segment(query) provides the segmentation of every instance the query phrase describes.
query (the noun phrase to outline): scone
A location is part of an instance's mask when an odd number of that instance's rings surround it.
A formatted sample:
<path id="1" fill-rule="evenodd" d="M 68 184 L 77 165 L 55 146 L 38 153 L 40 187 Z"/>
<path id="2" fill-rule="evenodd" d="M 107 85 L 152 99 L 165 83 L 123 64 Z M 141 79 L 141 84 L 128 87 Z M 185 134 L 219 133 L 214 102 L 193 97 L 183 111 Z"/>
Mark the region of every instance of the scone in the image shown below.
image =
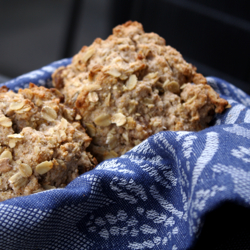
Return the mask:
<path id="1" fill-rule="evenodd" d="M 145 33 L 140 23 L 130 21 L 113 29 L 113 34 L 105 40 L 97 38 L 91 46 L 84 46 L 79 53 L 74 56 L 71 64 L 66 67 L 61 67 L 53 73 L 53 84 L 65 95 L 65 105 L 75 109 L 82 115 L 82 124 L 86 127 L 89 134 L 93 139 L 91 143 L 91 150 L 99 161 L 118 156 L 126 152 L 150 136 L 160 131 L 169 130 L 178 131 L 176 130 L 197 131 L 206 128 L 216 113 L 221 113 L 229 103 L 220 97 L 207 83 L 206 78 L 196 72 L 196 68 L 185 61 L 180 53 L 173 48 L 165 45 L 165 40 L 155 33 Z"/>
<path id="2" fill-rule="evenodd" d="M 96 160 L 86 149 L 89 145 L 91 140 L 77 119 L 79 119 L 75 111 L 62 104 L 63 96 L 57 89 L 48 89 L 31 84 L 29 89 L 20 89 L 18 93 L 8 91 L 6 87 L 0 88 L 0 201 L 19 196 L 26 195 L 45 190 L 58 187 L 63 187 L 83 172 L 90 170 L 97 164 Z"/>

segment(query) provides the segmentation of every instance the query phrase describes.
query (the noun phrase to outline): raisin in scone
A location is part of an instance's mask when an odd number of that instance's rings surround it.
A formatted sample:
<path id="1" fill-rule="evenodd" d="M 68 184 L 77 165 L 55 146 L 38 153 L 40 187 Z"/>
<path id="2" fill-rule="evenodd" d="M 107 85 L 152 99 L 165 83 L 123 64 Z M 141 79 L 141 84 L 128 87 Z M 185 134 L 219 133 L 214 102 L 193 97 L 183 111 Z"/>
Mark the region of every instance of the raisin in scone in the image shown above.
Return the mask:
<path id="1" fill-rule="evenodd" d="M 66 67 L 61 67 L 53 73 L 53 84 L 65 95 L 65 104 L 72 108 L 76 108 L 82 117 L 82 122 L 93 139 L 91 146 L 92 152 L 101 160 L 121 155 L 148 137 L 160 131 L 167 130 L 177 130 L 198 131 L 207 127 L 215 113 L 221 113 L 229 103 L 220 97 L 207 83 L 206 78 L 196 72 L 196 68 L 185 61 L 180 53 L 173 48 L 165 45 L 165 40 L 155 33 L 145 33 L 140 23 L 130 21 L 113 29 L 113 34 L 105 40 L 97 38 L 91 46 L 84 46 L 79 53 L 74 56 L 71 64 Z"/>
<path id="2" fill-rule="evenodd" d="M 92 169 L 97 164 L 96 159 L 85 149 L 89 146 L 91 139 L 85 132 L 85 130 L 77 119 L 79 119 L 74 109 L 71 109 L 62 104 L 63 96 L 57 89 L 48 89 L 30 84 L 30 89 L 20 89 L 18 93 L 7 91 L 6 87 L 0 88 L 0 201 L 19 196 L 26 195 L 45 190 L 58 187 L 63 187 L 75 178 L 80 174 Z"/>

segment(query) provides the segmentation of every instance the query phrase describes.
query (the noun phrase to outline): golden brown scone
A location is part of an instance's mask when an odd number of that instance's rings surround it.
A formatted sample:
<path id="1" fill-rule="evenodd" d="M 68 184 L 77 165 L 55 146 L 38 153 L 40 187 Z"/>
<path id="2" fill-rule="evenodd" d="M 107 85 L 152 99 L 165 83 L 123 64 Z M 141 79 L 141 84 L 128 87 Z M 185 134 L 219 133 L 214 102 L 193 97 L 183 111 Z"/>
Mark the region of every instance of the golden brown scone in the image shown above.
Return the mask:
<path id="1" fill-rule="evenodd" d="M 26 195 L 45 190 L 58 187 L 63 187 L 75 178 L 82 173 L 92 169 L 97 163 L 90 153 L 86 151 L 92 139 L 85 132 L 79 121 L 76 121 L 77 114 L 73 109 L 67 108 L 60 102 L 63 96 L 57 89 L 48 89 L 30 84 L 30 88 L 21 90 L 17 93 L 8 90 L 4 87 L 0 89 L 0 201 L 19 196 Z M 72 118 L 67 120 L 68 115 Z"/>
<path id="2" fill-rule="evenodd" d="M 113 29 L 113 35 L 109 36 L 106 40 L 96 39 L 90 47 L 84 46 L 78 54 L 74 56 L 71 64 L 66 67 L 60 67 L 53 75 L 53 84 L 65 95 L 65 104 L 72 108 L 76 108 L 82 117 L 82 122 L 86 127 L 89 134 L 93 139 L 91 146 L 92 153 L 101 160 L 121 155 L 151 135 L 163 130 L 181 130 L 196 131 L 206 128 L 216 112 L 222 112 L 228 104 L 226 100 L 220 98 L 212 88 L 206 84 L 206 78 L 197 72 L 195 67 L 185 61 L 180 53 L 173 48 L 165 45 L 165 40 L 155 33 L 145 33 L 140 23 L 130 21 Z"/>

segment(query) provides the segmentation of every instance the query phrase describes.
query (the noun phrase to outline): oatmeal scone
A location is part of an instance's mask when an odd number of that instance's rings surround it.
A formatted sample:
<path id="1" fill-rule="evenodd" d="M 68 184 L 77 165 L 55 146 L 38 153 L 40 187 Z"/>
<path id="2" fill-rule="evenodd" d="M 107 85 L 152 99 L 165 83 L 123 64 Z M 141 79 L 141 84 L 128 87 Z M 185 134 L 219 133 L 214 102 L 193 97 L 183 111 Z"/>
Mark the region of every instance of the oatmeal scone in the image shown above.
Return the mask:
<path id="1" fill-rule="evenodd" d="M 65 104 L 72 108 L 76 108 L 82 117 L 82 122 L 93 139 L 91 146 L 92 152 L 101 160 L 121 155 L 151 135 L 164 130 L 179 130 L 196 131 L 206 128 L 216 112 L 221 113 L 229 103 L 220 97 L 207 83 L 205 77 L 196 72 L 196 68 L 185 61 L 180 53 L 170 46 L 166 46 L 164 39 L 155 33 L 145 33 L 140 23 L 130 21 L 113 29 L 113 34 L 105 40 L 97 38 L 90 47 L 84 46 L 79 53 L 74 56 L 71 64 L 66 67 L 61 67 L 53 73 L 53 84 L 65 95 Z"/>
<path id="2" fill-rule="evenodd" d="M 96 159 L 85 149 L 89 146 L 91 139 L 85 132 L 79 121 L 79 116 L 74 109 L 71 109 L 62 104 L 63 96 L 57 89 L 48 89 L 30 84 L 30 89 L 20 89 L 18 93 L 7 91 L 6 87 L 0 88 L 0 201 L 23 195 L 27 195 L 52 188 L 63 187 L 75 178 L 80 174 L 92 169 L 97 164 Z"/>

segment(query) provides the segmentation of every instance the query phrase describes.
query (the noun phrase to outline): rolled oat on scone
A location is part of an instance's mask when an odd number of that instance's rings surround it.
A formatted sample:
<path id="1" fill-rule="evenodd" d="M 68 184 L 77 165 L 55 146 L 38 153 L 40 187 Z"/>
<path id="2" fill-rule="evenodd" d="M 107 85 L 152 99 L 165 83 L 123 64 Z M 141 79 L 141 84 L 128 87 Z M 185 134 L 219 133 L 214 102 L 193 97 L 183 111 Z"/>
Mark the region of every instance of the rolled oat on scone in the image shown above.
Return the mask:
<path id="1" fill-rule="evenodd" d="M 170 46 L 166 46 L 165 39 L 154 33 L 145 33 L 140 23 L 130 21 L 113 29 L 113 34 L 105 40 L 98 38 L 89 47 L 84 46 L 79 53 L 74 56 L 71 64 L 65 67 L 61 67 L 53 73 L 53 84 L 65 95 L 65 105 L 76 109 L 82 117 L 82 123 L 86 128 L 88 133 L 93 139 L 90 146 L 93 154 L 100 160 L 120 156 L 150 136 L 160 131 L 174 130 L 198 131 L 207 128 L 215 113 L 222 113 L 228 102 L 220 97 L 207 83 L 205 77 L 197 72 L 195 67 L 185 61 L 180 53 Z"/>
<path id="2" fill-rule="evenodd" d="M 96 159 L 86 150 L 92 140 L 85 132 L 85 130 L 77 119 L 77 114 L 75 110 L 65 106 L 62 102 L 64 96 L 56 89 L 48 89 L 30 84 L 29 89 L 20 89 L 18 93 L 11 92 L 5 87 L 0 88 L 0 201 L 19 196 L 26 195 L 54 188 L 67 186 L 67 184 L 81 174 L 94 168 L 97 163 Z"/>

